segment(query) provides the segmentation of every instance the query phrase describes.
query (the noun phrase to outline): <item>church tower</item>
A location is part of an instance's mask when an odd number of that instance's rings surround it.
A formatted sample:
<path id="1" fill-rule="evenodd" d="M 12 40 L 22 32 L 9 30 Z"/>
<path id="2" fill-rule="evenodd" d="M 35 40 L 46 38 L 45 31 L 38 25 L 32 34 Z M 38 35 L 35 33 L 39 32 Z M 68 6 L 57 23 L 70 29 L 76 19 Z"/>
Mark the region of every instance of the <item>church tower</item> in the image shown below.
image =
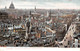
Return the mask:
<path id="1" fill-rule="evenodd" d="M 35 12 L 36 10 L 36 5 L 35 7 Z"/>
<path id="2" fill-rule="evenodd" d="M 28 35 L 30 34 L 31 28 L 31 10 L 30 13 L 28 21 L 26 23 L 26 34 L 25 38 L 28 39 Z"/>
<path id="3" fill-rule="evenodd" d="M 51 8 L 49 14 L 50 20 L 51 18 Z"/>
<path id="4" fill-rule="evenodd" d="M 35 14 L 36 12 L 36 7 L 35 5 L 34 12 Z"/>

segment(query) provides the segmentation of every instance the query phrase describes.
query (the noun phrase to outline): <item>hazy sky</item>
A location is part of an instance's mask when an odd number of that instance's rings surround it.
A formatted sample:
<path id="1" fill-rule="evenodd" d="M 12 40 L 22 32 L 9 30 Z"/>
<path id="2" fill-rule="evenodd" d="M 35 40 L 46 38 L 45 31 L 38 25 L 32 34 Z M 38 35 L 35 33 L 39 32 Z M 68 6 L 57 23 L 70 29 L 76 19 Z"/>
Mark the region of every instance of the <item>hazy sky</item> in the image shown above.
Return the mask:
<path id="1" fill-rule="evenodd" d="M 13 2 L 15 6 L 15 8 L 21 8 L 19 9 L 23 8 L 21 9 L 27 9 L 31 8 L 31 9 L 35 7 L 36 5 L 37 8 L 50 9 L 80 9 L 80 0 L 0 0 L 0 8 L 5 8 L 6 5 L 7 9 L 12 1 Z"/>

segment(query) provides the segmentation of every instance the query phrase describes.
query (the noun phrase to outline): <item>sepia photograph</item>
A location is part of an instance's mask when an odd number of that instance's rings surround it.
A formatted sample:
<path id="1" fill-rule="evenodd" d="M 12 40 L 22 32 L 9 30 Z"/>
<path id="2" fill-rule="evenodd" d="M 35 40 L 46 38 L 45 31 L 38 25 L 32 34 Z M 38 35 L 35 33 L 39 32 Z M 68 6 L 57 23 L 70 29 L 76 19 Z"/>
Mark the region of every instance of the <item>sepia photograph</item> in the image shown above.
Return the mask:
<path id="1" fill-rule="evenodd" d="M 18 47 L 23 48 L 24 46 L 24 51 L 25 51 L 25 49 L 29 47 L 30 49 L 45 48 L 45 47 L 48 48 L 80 48 L 80 0 L 0 0 L 0 47 L 3 49 L 2 47 L 10 47 L 10 48 L 14 47 L 14 48 Z M 1 48 L 0 50 L 1 51 Z"/>

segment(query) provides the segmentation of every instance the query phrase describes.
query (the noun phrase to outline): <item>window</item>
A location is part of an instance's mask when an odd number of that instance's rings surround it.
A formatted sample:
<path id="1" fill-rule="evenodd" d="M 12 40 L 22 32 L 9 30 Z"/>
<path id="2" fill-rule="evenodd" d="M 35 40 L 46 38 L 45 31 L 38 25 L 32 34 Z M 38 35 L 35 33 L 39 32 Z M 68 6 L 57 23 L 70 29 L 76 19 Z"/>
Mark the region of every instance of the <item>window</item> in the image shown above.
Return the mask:
<path id="1" fill-rule="evenodd" d="M 69 46 L 69 42 L 68 40 L 68 44 Z"/>
<path id="2" fill-rule="evenodd" d="M 63 40 L 66 41 L 66 39 Z"/>
<path id="3" fill-rule="evenodd" d="M 71 28 L 74 29 L 74 27 Z"/>
<path id="4" fill-rule="evenodd" d="M 76 34 L 76 32 L 73 33 Z"/>
<path id="5" fill-rule="evenodd" d="M 69 31 L 71 30 L 70 28 Z"/>

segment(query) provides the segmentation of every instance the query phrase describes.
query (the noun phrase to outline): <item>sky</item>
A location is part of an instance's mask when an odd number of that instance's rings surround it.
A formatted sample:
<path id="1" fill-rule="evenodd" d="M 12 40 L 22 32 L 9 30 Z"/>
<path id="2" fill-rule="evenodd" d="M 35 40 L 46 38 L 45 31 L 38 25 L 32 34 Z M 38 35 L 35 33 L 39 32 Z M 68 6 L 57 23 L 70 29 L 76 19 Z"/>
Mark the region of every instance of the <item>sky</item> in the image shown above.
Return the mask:
<path id="1" fill-rule="evenodd" d="M 34 9 L 35 5 L 37 7 L 35 8 L 46 9 L 80 9 L 80 0 L 0 0 L 0 8 L 5 8 L 5 5 L 8 9 L 12 1 L 13 3 L 15 7 L 15 8 L 22 9 Z"/>

